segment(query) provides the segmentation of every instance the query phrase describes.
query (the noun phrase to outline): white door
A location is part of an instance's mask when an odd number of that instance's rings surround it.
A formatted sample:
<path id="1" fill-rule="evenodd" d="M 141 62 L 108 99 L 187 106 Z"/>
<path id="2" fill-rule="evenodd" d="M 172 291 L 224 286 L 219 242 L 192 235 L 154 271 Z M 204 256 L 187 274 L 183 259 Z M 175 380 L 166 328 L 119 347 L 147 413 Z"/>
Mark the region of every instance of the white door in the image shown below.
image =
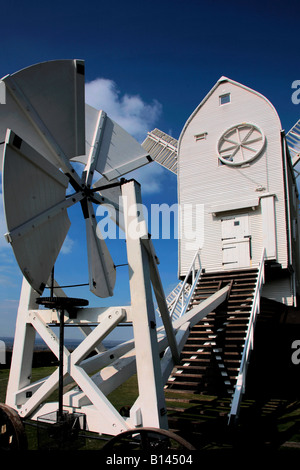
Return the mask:
<path id="1" fill-rule="evenodd" d="M 249 231 L 249 222 L 248 213 L 235 216 L 228 217 L 221 219 L 222 235 L 222 246 L 223 262 L 222 262 L 224 269 L 228 269 L 238 267 L 246 267 L 250 266 L 251 254 L 251 239 Z"/>

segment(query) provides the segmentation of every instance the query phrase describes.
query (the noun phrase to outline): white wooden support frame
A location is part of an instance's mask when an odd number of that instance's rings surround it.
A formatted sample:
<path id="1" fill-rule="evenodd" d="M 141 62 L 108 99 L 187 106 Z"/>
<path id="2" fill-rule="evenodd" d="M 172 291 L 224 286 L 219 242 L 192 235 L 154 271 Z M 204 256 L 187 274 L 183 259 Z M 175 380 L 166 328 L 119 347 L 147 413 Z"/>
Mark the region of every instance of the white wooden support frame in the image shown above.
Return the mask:
<path id="1" fill-rule="evenodd" d="M 65 347 L 64 356 L 64 386 L 75 380 L 80 389 L 74 389 L 64 394 L 64 409 L 71 411 L 79 411 L 87 416 L 88 430 L 105 434 L 115 435 L 126 429 L 141 426 L 145 419 L 144 405 L 146 401 L 147 406 L 157 410 L 153 420 L 160 420 L 160 410 L 157 405 L 158 401 L 148 402 L 142 385 L 149 387 L 149 377 L 138 377 L 141 384 L 139 396 L 131 411 L 130 418 L 123 418 L 110 403 L 106 396 L 136 372 L 136 361 L 135 340 L 131 340 L 116 347 L 86 359 L 87 355 L 117 323 L 126 317 L 126 309 L 113 307 L 108 309 L 86 308 L 86 319 L 82 324 L 84 309 L 78 309 L 78 319 L 65 320 L 71 324 L 86 325 L 87 320 L 104 319 L 71 354 Z M 58 369 L 51 375 L 35 383 L 31 383 L 31 367 L 35 333 L 39 333 L 54 353 L 58 356 L 58 338 L 48 325 L 58 319 L 57 312 L 50 310 L 39 310 L 33 309 L 37 296 L 24 278 L 18 315 L 15 342 L 6 400 L 7 404 L 16 409 L 21 416 L 36 419 L 57 409 L 57 402 L 43 403 L 46 399 L 58 386 Z M 175 321 L 176 341 L 179 351 L 182 349 L 191 327 L 227 298 L 228 288 L 227 286 L 200 305 L 195 307 L 184 316 Z M 152 393 L 162 393 L 162 386 L 166 381 L 174 363 L 170 349 L 164 357 L 156 371 L 159 378 L 161 373 L 161 384 L 150 383 L 153 388 Z M 168 340 L 163 327 L 156 331 L 156 343 L 158 355 L 168 347 Z M 89 376 L 92 370 L 102 369 L 91 377 Z M 139 351 L 140 361 L 143 365 L 143 351 Z M 110 318 L 114 312 L 119 313 L 114 320 Z M 130 309 L 128 317 L 133 317 Z"/>
<path id="2" fill-rule="evenodd" d="M 140 210 L 141 206 L 140 185 L 133 180 L 122 185 L 122 193 L 130 210 L 124 211 L 126 231 L 127 253 L 129 269 L 131 305 L 124 307 L 108 307 L 78 308 L 71 319 L 66 311 L 64 321 L 66 326 L 71 325 L 79 327 L 86 336 L 72 353 L 64 346 L 64 385 L 63 408 L 71 412 L 78 411 L 86 415 L 87 430 L 101 434 L 116 435 L 126 430 L 141 426 L 168 429 L 164 392 L 164 386 L 189 334 L 189 329 L 224 301 L 228 293 L 227 286 L 171 323 L 157 266 L 158 262 Z M 56 335 L 54 325 L 58 325 L 60 320 L 59 313 L 55 310 L 38 308 L 36 302 L 38 295 L 24 278 L 22 288 L 17 318 L 14 347 L 7 391 L 6 403 L 17 411 L 21 417 L 36 420 L 49 413 L 57 411 L 58 403 L 45 401 L 59 385 L 59 368 L 50 375 L 36 382 L 31 382 L 33 351 L 37 332 L 55 355 L 59 358 L 59 339 Z M 138 398 L 131 408 L 129 418 L 122 417 L 106 396 L 137 372 L 138 386 Z M 134 338 L 106 351 L 102 346 L 102 340 L 121 322 L 132 322 L 134 334 Z M 157 329 L 152 294 L 153 287 L 162 315 L 164 325 Z M 54 279 L 55 295 L 62 297 L 66 295 Z M 130 230 L 131 224 L 140 229 L 133 232 L 139 236 L 132 236 Z M 88 356 L 93 350 L 97 351 L 96 355 Z M 97 325 L 92 331 L 91 325 Z"/>
<path id="3" fill-rule="evenodd" d="M 151 278 L 148 259 L 148 254 L 141 240 L 148 237 L 144 230 L 145 222 L 141 210 L 141 200 L 140 185 L 133 180 L 122 186 L 122 194 L 130 210 L 124 211 L 127 248 L 127 255 L 129 267 L 129 278 L 131 297 L 132 317 L 135 345 L 136 364 L 138 381 L 140 407 L 137 411 L 142 421 L 140 425 L 147 427 L 153 427 L 167 429 L 168 425 L 159 354 L 157 339 L 155 311 L 153 303 L 151 287 Z M 142 230 L 133 230 L 133 226 L 137 228 L 139 224 Z M 141 236 L 136 236 L 137 232 Z"/>

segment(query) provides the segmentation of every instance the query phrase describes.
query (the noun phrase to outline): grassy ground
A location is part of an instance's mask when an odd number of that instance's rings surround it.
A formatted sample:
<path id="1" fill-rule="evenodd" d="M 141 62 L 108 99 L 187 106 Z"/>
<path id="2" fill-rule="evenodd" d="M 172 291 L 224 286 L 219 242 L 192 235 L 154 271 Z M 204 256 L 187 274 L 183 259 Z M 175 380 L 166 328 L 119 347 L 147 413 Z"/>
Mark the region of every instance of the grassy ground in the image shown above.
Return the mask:
<path id="1" fill-rule="evenodd" d="M 229 408 L 229 399 L 202 395 L 175 393 L 167 390 L 166 395 L 169 425 L 172 430 L 202 451 L 209 451 L 217 449 L 225 450 L 244 449 L 267 449 L 273 451 L 288 451 L 294 453 L 300 452 L 300 401 L 293 398 L 286 399 L 260 395 L 260 397 L 246 395 L 242 403 L 240 418 L 238 426 L 231 429 L 227 424 L 227 416 Z M 118 411 L 125 406 L 132 406 L 137 396 L 137 380 L 135 375 L 107 397 Z M 94 434 L 89 434 L 81 443 L 81 450 L 100 450 L 106 441 L 100 439 Z M 25 428 L 28 441 L 28 450 L 38 450 L 37 435 L 37 429 L 35 423 L 25 422 Z M 9 371 L 5 369 L 0 370 L 0 402 L 4 403 Z M 33 368 L 33 381 L 50 374 L 55 368 Z"/>
<path id="2" fill-rule="evenodd" d="M 108 398 L 118 411 L 124 406 L 131 406 L 134 402 L 138 395 L 137 388 L 137 381 L 136 376 L 134 376 L 123 384 L 115 391 L 110 394 Z M 83 440 L 81 440 L 81 450 L 100 450 L 106 442 L 109 437 L 101 439 L 93 433 L 86 433 L 87 437 Z M 37 437 L 38 433 L 36 423 L 28 421 L 25 421 L 25 427 L 28 444 L 28 450 L 38 450 L 38 441 Z M 8 381 L 9 371 L 8 369 L 0 369 L 0 403 L 5 403 L 6 391 Z M 32 382 L 36 381 L 51 374 L 55 369 L 55 367 L 42 367 L 32 369 Z M 57 394 L 54 393 L 49 399 L 49 401 L 57 400 Z"/>

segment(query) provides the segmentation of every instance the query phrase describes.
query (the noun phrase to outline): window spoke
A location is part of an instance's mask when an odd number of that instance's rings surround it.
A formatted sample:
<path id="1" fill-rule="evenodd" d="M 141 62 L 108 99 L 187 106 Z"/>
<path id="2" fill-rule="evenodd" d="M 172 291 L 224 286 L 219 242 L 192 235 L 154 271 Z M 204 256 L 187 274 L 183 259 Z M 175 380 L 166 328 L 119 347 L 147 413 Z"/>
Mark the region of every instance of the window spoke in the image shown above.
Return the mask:
<path id="1" fill-rule="evenodd" d="M 218 148 L 219 158 L 224 163 L 235 166 L 242 165 L 253 160 L 257 157 L 264 147 L 265 141 L 264 135 L 260 128 L 253 124 L 245 123 L 233 126 L 226 131 L 224 133 L 219 140 Z"/>

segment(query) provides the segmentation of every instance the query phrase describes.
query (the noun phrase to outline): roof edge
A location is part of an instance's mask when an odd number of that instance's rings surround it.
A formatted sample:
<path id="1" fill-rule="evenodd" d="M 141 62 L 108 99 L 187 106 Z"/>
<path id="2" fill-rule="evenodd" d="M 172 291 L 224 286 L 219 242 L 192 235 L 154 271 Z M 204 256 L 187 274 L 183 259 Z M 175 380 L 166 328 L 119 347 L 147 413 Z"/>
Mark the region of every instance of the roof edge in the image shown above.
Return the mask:
<path id="1" fill-rule="evenodd" d="M 221 76 L 216 83 L 203 99 L 200 103 L 195 109 L 186 122 L 180 134 L 178 141 L 178 151 L 180 147 L 181 140 L 187 127 L 199 110 L 205 103 L 214 92 L 222 83 L 227 82 L 231 83 L 242 88 L 255 94 L 266 101 L 271 107 L 274 111 L 278 118 L 281 128 L 281 122 L 278 114 L 274 106 L 265 96 L 253 89 L 240 83 L 229 78 L 224 76 Z"/>

